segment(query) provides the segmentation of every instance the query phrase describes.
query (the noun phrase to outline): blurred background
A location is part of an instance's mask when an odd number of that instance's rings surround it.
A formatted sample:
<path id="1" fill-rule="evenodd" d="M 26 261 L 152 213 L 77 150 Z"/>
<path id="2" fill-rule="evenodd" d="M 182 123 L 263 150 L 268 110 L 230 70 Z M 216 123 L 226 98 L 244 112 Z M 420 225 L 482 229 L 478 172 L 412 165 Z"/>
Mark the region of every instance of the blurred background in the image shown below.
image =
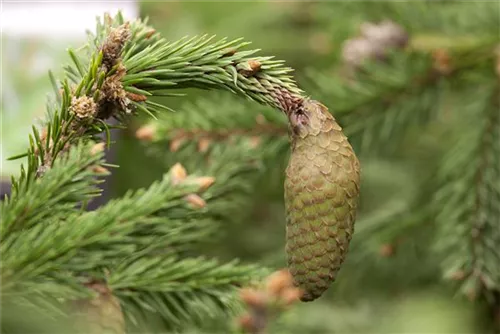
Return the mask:
<path id="1" fill-rule="evenodd" d="M 500 257 L 498 253 L 500 238 L 500 176 L 499 65 L 496 51 L 500 41 L 500 8 L 497 2 L 422 1 L 418 2 L 262 2 L 144 2 L 110 3 L 108 8 L 91 8 L 88 17 L 123 8 L 127 17 L 149 17 L 149 23 L 169 41 L 188 35 L 215 35 L 232 39 L 243 37 L 264 55 L 274 55 L 295 69 L 294 75 L 300 87 L 309 95 L 327 105 L 344 128 L 361 160 L 363 177 L 360 212 L 350 252 L 337 280 L 327 294 L 315 302 L 296 306 L 275 324 L 282 333 L 479 333 L 500 329 Z M 233 157 L 248 154 L 253 155 L 259 171 L 240 179 L 251 190 L 245 198 L 237 199 L 237 209 L 226 217 L 216 241 L 208 241 L 204 252 L 226 260 L 235 258 L 273 268 L 285 267 L 285 224 L 283 200 L 283 176 L 288 154 L 285 120 L 274 111 L 226 93 L 190 90 L 186 97 L 171 97 L 157 100 L 179 111 L 152 123 L 147 119 L 133 119 L 128 129 L 114 133 L 115 144 L 110 156 L 111 162 L 119 165 L 107 183 L 106 199 L 123 195 L 127 190 L 148 186 L 176 162 L 180 162 L 189 170 L 210 168 L 210 159 L 228 159 L 244 168 L 249 161 Z M 71 35 L 62 18 L 73 14 L 61 13 L 46 19 L 58 24 L 43 35 L 38 28 L 21 34 L 13 22 L 8 30 L 6 17 L 14 21 L 14 11 L 2 13 L 2 191 L 7 192 L 10 175 L 18 173 L 20 162 L 6 162 L 6 157 L 24 151 L 31 125 L 44 114 L 45 97 L 51 88 L 46 69 L 60 70 L 60 63 L 69 62 L 64 50 L 68 45 L 78 45 L 82 36 Z M 93 26 L 93 22 L 81 22 L 82 31 Z M 150 126 L 155 135 L 144 135 L 145 126 Z M 179 140 L 179 130 L 193 134 Z M 53 37 L 65 31 L 64 39 Z"/>

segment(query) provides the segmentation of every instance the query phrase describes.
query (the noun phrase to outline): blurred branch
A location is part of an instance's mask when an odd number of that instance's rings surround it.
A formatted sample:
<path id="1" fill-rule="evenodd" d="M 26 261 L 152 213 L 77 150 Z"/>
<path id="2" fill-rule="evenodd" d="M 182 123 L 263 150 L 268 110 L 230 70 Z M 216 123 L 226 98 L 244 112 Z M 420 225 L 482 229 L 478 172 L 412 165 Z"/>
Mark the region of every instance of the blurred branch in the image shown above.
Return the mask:
<path id="1" fill-rule="evenodd" d="M 409 133 L 405 130 L 412 124 L 426 125 L 440 115 L 440 104 L 443 100 L 445 87 L 470 70 L 483 68 L 489 64 L 495 56 L 496 43 L 490 39 L 477 39 L 468 43 L 466 48 L 461 43 L 454 47 L 442 48 L 427 45 L 419 36 L 411 37 L 407 51 L 391 51 L 381 59 L 366 58 L 361 68 L 357 69 L 352 77 L 344 78 L 335 75 L 317 71 L 310 71 L 307 76 L 309 84 L 314 92 L 324 101 L 332 106 L 332 113 L 338 117 L 356 146 L 360 146 L 363 151 L 369 152 L 378 147 L 391 148 L 402 142 L 402 138 Z M 379 43 L 376 39 L 371 43 Z"/>
<path id="2" fill-rule="evenodd" d="M 211 142 L 232 141 L 242 137 L 252 138 L 256 140 L 276 138 L 280 138 L 287 135 L 286 119 L 269 108 L 248 103 L 242 103 L 230 96 L 224 95 L 219 95 L 216 100 L 199 99 L 195 102 L 187 103 L 181 107 L 182 112 L 163 115 L 158 121 L 153 121 L 136 131 L 136 136 L 146 141 L 169 141 L 172 150 L 176 151 L 182 143 L 191 141 L 198 142 L 200 152 L 205 152 Z"/>
<path id="3" fill-rule="evenodd" d="M 473 98 L 466 106 L 470 111 L 469 115 L 463 117 L 464 126 L 470 129 L 465 136 L 462 132 L 455 134 L 458 138 L 450 151 L 444 156 L 438 176 L 442 185 L 434 197 L 437 220 L 442 229 L 442 239 L 436 247 L 448 257 L 443 264 L 446 278 L 461 281 L 461 291 L 473 300 L 482 295 L 489 303 L 493 304 L 495 295 L 500 289 L 500 272 L 498 266 L 500 255 L 496 246 L 499 242 L 498 222 L 500 218 L 499 204 L 500 200 L 500 174 L 498 168 L 500 152 L 500 121 L 498 114 L 500 90 L 497 82 L 490 82 L 487 86 L 483 83 L 481 95 L 475 91 Z M 473 84 L 474 80 L 467 82 Z"/>

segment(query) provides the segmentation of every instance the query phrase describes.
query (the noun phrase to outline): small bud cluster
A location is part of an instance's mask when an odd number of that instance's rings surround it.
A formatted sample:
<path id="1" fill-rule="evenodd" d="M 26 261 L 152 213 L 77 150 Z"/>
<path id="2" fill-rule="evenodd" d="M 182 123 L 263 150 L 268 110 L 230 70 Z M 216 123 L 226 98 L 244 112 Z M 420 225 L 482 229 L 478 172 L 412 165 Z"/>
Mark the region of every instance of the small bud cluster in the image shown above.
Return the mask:
<path id="1" fill-rule="evenodd" d="M 116 28 L 112 29 L 102 46 L 101 49 L 103 53 L 103 65 L 109 70 L 116 64 L 119 59 L 122 50 L 124 45 L 129 39 L 131 35 L 129 24 L 126 23 Z"/>
<path id="2" fill-rule="evenodd" d="M 70 112 L 74 114 L 79 120 L 92 119 L 96 115 L 97 111 L 97 105 L 91 97 L 85 96 L 81 96 L 79 97 L 73 97 L 71 104 L 69 108 Z"/>
<path id="3" fill-rule="evenodd" d="M 130 101 L 126 91 L 123 88 L 122 80 L 126 73 L 126 69 L 121 63 L 117 69 L 115 74 L 108 76 L 105 80 L 101 89 L 101 93 L 99 101 L 99 118 L 106 119 L 117 113 L 123 112 L 130 113 L 131 111 L 129 107 Z"/>
<path id="4" fill-rule="evenodd" d="M 386 20 L 378 24 L 368 23 L 364 23 L 361 27 L 361 36 L 350 39 L 344 43 L 342 51 L 342 56 L 345 63 L 352 68 L 358 68 L 367 60 L 385 60 L 388 54 L 391 49 L 404 49 L 408 43 L 409 38 L 407 32 L 400 26 L 391 21 Z"/>
<path id="5" fill-rule="evenodd" d="M 85 134 L 88 127 L 97 120 L 105 120 L 119 112 L 130 112 L 129 108 L 130 100 L 123 88 L 122 80 L 126 73 L 126 69 L 120 62 L 120 57 L 126 42 L 130 39 L 131 35 L 129 24 L 127 23 L 116 28 L 111 28 L 106 39 L 103 43 L 100 49 L 102 52 L 102 65 L 100 68 L 101 73 L 105 73 L 110 70 L 116 65 L 114 74 L 107 76 L 99 90 L 93 85 L 91 91 L 81 96 L 75 96 L 76 86 L 70 89 L 71 102 L 68 108 L 68 112 L 75 117 L 68 120 L 62 119 L 60 124 L 51 124 L 65 130 L 60 132 L 59 141 L 67 143 L 54 154 L 52 138 L 47 138 L 47 130 L 44 129 L 40 138 L 40 147 L 48 147 L 43 153 L 43 160 L 41 164 L 37 169 L 36 177 L 42 177 L 50 167 L 54 156 L 61 156 L 61 153 L 67 152 L 73 143 L 71 139 L 80 137 Z M 101 166 L 94 166 L 90 169 L 97 174 L 109 174 L 108 170 Z M 146 97 L 136 94 L 131 97 L 137 100 L 142 100 Z M 107 16 L 105 18 L 106 24 L 111 25 L 112 21 L 111 17 Z M 34 151 L 34 154 L 40 155 L 38 146 Z M 60 94 L 64 95 L 64 91 L 61 87 Z M 50 140 L 47 146 L 46 140 Z"/>
<path id="6" fill-rule="evenodd" d="M 188 181 L 188 174 L 186 170 L 180 163 L 176 163 L 170 170 L 171 181 L 173 185 L 178 185 L 182 183 L 187 182 L 198 186 L 198 192 L 203 192 L 207 190 L 215 182 L 215 178 L 210 176 L 193 177 Z M 185 196 L 184 199 L 189 205 L 191 207 L 195 209 L 201 209 L 206 207 L 207 203 L 202 197 L 197 194 L 193 193 Z"/>
<path id="7" fill-rule="evenodd" d="M 243 288 L 240 293 L 240 297 L 247 307 L 248 312 L 239 318 L 239 325 L 245 332 L 255 334 L 262 333 L 269 322 L 271 320 L 288 308 L 291 305 L 299 301 L 303 293 L 300 289 L 294 286 L 292 277 L 287 269 L 283 269 L 272 274 L 266 279 L 262 287 L 256 288 Z"/>

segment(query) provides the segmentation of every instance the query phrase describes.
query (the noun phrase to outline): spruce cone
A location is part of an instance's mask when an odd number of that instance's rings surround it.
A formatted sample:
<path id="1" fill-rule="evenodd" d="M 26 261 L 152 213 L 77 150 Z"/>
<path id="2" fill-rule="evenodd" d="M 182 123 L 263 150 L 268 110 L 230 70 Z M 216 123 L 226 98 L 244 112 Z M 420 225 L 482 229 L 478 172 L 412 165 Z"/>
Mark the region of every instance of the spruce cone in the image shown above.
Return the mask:
<path id="1" fill-rule="evenodd" d="M 289 269 L 295 284 L 303 290 L 302 301 L 311 301 L 319 297 L 335 279 L 336 274 L 344 260 L 353 231 L 359 192 L 360 174 L 360 164 L 350 144 L 333 117 L 325 106 L 314 100 L 303 100 L 299 107 L 287 113 L 290 122 L 292 151 L 286 173 L 285 188 L 285 202 L 287 218 L 286 236 L 287 240 L 286 248 Z"/>

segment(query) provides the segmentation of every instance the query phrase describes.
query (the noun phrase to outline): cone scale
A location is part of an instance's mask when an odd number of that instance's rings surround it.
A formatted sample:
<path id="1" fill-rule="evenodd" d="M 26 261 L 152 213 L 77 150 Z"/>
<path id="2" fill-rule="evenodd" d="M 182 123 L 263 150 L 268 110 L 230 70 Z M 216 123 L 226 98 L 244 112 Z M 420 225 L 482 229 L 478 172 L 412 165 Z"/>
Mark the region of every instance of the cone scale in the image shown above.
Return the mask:
<path id="1" fill-rule="evenodd" d="M 304 291 L 302 301 L 311 301 L 321 296 L 335 279 L 337 273 L 345 258 L 353 232 L 359 193 L 360 173 L 360 164 L 353 150 L 341 128 L 325 106 L 314 100 L 305 99 L 294 108 L 287 111 L 290 129 L 291 154 L 286 173 L 285 185 L 286 231 L 286 249 L 288 266 L 296 285 Z"/>

